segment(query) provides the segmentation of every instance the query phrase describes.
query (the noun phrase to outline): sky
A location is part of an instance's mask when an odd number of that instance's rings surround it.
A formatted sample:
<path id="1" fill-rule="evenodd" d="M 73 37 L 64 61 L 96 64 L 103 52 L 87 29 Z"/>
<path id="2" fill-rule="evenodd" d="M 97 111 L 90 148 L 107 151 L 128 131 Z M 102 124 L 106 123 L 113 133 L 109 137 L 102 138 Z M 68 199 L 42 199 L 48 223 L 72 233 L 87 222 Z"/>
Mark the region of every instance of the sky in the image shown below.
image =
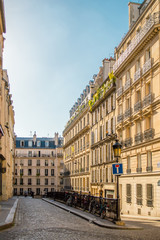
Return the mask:
<path id="1" fill-rule="evenodd" d="M 53 137 L 56 131 L 61 135 L 69 118 L 69 111 L 82 93 L 89 81 L 93 79 L 93 75 L 98 73 L 100 67 L 103 59 L 114 55 L 114 49 L 120 42 L 128 30 L 128 0 L 26 0 L 4 0 L 5 10 L 6 29 L 3 59 L 3 68 L 7 69 L 9 78 L 10 86 L 15 113 L 15 132 L 17 136 L 22 137 L 32 136 L 35 130 L 38 137 Z M 135 2 L 143 2 L 140 0 L 135 0 Z"/>

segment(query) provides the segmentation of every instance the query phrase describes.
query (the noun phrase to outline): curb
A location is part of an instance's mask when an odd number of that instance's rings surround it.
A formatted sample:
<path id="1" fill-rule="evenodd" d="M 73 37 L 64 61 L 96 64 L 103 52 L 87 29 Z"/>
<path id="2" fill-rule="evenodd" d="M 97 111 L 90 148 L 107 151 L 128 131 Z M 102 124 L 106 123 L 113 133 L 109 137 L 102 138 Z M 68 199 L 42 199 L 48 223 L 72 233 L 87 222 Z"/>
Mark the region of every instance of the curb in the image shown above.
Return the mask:
<path id="1" fill-rule="evenodd" d="M 20 199 L 16 199 L 16 200 L 7 217 L 5 221 L 5 222 L 0 224 L 0 231 L 11 227 L 14 225 L 14 220 L 17 208 L 18 200 Z"/>
<path id="2" fill-rule="evenodd" d="M 75 211 L 71 209 L 67 209 L 66 207 L 61 205 L 61 206 L 55 202 L 51 202 L 51 201 L 44 198 L 41 199 L 46 202 L 62 209 L 66 211 L 82 218 L 100 227 L 112 229 L 123 230 L 140 230 L 144 229 L 140 227 L 136 227 L 132 226 L 134 227 L 128 226 L 129 227 L 121 226 L 123 227 L 115 225 L 111 226 L 113 225 L 108 225 L 102 222 L 97 220 L 97 219 L 87 216 L 85 216 L 85 215 Z"/>

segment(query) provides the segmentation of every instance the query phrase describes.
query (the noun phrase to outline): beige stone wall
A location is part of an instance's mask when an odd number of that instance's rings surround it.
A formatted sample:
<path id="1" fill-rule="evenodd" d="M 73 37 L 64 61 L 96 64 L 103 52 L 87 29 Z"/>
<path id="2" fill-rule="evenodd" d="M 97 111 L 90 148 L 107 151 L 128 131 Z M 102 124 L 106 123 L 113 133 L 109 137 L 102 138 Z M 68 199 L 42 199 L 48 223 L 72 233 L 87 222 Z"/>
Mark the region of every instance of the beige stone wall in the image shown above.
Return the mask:
<path id="1" fill-rule="evenodd" d="M 15 175 L 14 194 L 21 195 L 23 195 L 26 190 L 27 193 L 29 188 L 37 195 L 44 195 L 45 191 L 44 190 L 46 187 L 48 190 L 48 192 L 53 191 L 59 191 L 64 188 L 63 187 L 63 182 L 62 178 L 63 174 L 63 159 L 62 148 L 52 149 L 45 149 L 37 148 L 33 150 L 32 148 L 22 149 L 20 149 L 16 148 L 15 171 Z M 28 184 L 30 180 L 27 179 L 31 179 L 31 184 Z M 29 157 L 28 153 L 29 153 L 33 155 Z M 39 150 L 41 154 L 40 158 L 39 156 Z M 23 169 L 23 175 L 20 174 Z M 31 169 L 31 175 L 28 174 Z M 39 189 L 39 194 L 37 193 L 37 189 Z M 30 166 L 29 160 L 31 160 L 31 164 Z M 44 182 L 47 181 L 44 179 L 47 179 L 48 183 Z M 53 171 L 54 169 L 54 174 L 50 171 Z M 23 189 L 23 194 L 22 191 L 22 190 L 19 189 Z M 39 181 L 39 183 L 36 182 Z"/>

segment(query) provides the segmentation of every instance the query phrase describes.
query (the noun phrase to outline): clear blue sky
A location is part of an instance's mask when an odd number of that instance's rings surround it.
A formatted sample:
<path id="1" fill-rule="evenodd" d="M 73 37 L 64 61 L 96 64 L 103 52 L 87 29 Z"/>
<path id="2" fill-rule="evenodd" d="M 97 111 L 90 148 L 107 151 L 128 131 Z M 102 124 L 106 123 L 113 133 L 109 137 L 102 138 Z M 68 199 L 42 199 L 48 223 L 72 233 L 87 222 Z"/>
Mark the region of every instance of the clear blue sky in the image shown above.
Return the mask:
<path id="1" fill-rule="evenodd" d="M 128 30 L 128 0 L 26 0 L 4 0 L 5 4 L 6 29 L 4 55 L 4 67 L 8 72 L 15 113 L 15 133 L 19 136 L 29 136 L 31 131 L 36 131 L 38 136 L 53 136 L 55 131 L 61 134 L 65 125 L 69 119 L 69 111 L 88 83 L 92 76 L 98 72 L 104 58 L 113 56 L 115 46 L 119 44 L 123 36 Z M 138 0 L 135 2 L 143 2 Z"/>

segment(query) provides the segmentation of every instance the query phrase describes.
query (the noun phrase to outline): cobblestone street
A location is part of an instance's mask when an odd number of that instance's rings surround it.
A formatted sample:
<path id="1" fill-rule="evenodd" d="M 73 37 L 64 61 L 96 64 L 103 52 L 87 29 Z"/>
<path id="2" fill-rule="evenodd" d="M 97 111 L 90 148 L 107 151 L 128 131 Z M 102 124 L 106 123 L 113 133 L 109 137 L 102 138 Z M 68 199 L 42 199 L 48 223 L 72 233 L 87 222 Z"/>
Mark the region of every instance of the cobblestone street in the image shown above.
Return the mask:
<path id="1" fill-rule="evenodd" d="M 38 239 L 55 240 L 59 239 L 72 240 L 88 240 L 90 239 L 95 240 L 99 239 L 103 240 L 114 239 L 146 239 L 150 240 L 152 239 L 156 240 L 160 239 L 160 222 L 144 222 L 136 221 L 131 223 L 138 226 L 143 226 L 145 230 L 113 230 L 99 227 L 88 222 L 61 209 L 42 201 L 41 199 L 24 198 L 20 198 L 16 216 L 15 221 L 15 226 L 7 230 L 0 232 L 0 240 L 31 240 Z"/>

